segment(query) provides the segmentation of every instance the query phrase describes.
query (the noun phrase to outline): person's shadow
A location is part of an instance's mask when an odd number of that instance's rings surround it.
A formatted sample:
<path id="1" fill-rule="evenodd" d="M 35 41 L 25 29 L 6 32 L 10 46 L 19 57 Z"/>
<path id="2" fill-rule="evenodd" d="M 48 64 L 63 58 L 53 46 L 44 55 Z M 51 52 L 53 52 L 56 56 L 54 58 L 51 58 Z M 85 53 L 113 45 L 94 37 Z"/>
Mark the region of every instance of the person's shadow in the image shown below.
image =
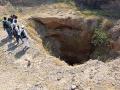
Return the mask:
<path id="1" fill-rule="evenodd" d="M 18 44 L 14 44 L 17 42 L 12 42 L 14 43 L 9 43 L 8 46 L 8 50 L 6 51 L 13 51 L 18 47 L 22 45 L 23 44 L 16 45 Z"/>
<path id="2" fill-rule="evenodd" d="M 20 58 L 26 53 L 29 48 L 23 48 L 23 49 L 15 54 L 15 58 L 19 59 Z"/>
<path id="3" fill-rule="evenodd" d="M 7 36 L 6 38 L 2 39 L 0 43 L 0 47 L 1 47 L 6 44 L 8 44 L 6 43 L 10 41 L 9 40 Z"/>
<path id="4" fill-rule="evenodd" d="M 8 50 L 6 51 L 12 51 L 14 50 L 19 46 L 14 44 L 16 43 L 9 43 L 8 46 Z"/>

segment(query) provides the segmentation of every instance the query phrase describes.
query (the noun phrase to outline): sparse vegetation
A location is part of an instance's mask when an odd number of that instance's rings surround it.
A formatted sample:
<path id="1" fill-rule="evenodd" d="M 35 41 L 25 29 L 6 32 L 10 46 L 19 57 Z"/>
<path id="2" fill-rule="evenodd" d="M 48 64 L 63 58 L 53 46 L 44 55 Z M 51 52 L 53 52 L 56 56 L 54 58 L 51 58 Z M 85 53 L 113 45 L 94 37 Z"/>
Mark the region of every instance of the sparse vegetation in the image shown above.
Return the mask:
<path id="1" fill-rule="evenodd" d="M 44 42 L 44 48 L 45 48 L 47 52 L 49 52 L 50 55 L 53 55 L 52 50 L 52 46 L 49 41 L 48 42 Z"/>
<path id="2" fill-rule="evenodd" d="M 101 60 L 99 61 L 107 62 L 109 57 L 109 55 L 108 54 L 110 49 L 107 47 L 100 47 L 96 48 L 94 52 L 91 54 L 91 58 L 94 59 Z"/>
<path id="3" fill-rule="evenodd" d="M 104 30 L 99 29 L 95 29 L 93 36 L 92 41 L 94 48 L 94 52 L 91 54 L 91 58 L 97 59 L 102 61 L 106 61 L 108 57 L 109 48 L 107 46 L 109 42 L 109 38 L 107 32 Z"/>
<path id="4" fill-rule="evenodd" d="M 98 46 L 99 47 L 104 46 L 108 43 L 109 39 L 107 33 L 103 30 L 99 29 L 95 29 L 94 33 L 92 39 L 93 37 L 92 44 L 93 42 L 94 46 Z"/>

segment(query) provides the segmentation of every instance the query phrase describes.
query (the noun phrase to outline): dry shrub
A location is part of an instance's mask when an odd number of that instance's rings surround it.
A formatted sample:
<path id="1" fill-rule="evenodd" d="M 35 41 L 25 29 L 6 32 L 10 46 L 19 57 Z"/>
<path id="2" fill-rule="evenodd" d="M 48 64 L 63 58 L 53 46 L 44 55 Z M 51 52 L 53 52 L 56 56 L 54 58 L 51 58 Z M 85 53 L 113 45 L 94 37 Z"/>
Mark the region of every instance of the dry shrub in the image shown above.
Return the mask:
<path id="1" fill-rule="evenodd" d="M 103 30 L 108 30 L 113 27 L 113 23 L 109 20 L 108 19 L 104 19 L 101 26 Z"/>

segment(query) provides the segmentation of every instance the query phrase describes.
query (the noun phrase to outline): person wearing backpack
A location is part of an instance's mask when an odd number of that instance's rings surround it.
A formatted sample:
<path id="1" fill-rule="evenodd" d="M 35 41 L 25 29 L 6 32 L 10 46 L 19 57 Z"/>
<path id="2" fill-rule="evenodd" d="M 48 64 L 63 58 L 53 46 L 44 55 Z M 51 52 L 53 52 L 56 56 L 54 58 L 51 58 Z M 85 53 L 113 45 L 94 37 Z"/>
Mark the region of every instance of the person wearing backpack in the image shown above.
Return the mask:
<path id="1" fill-rule="evenodd" d="M 28 39 L 29 39 L 29 37 L 25 29 L 24 25 L 22 25 L 21 28 L 21 35 L 20 35 L 24 43 L 25 47 L 24 49 L 28 49 L 30 47 Z"/>

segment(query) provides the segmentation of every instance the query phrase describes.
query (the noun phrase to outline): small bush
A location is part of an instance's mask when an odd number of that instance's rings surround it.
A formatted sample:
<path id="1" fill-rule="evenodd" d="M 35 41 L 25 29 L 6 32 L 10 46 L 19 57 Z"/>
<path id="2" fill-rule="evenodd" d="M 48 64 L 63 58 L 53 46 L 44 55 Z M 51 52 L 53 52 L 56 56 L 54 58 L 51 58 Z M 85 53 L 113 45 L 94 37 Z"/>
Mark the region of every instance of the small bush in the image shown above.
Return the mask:
<path id="1" fill-rule="evenodd" d="M 104 46 L 108 43 L 109 39 L 107 33 L 104 31 L 100 29 L 95 29 L 92 39 L 92 44 L 93 42 L 94 46 L 98 46 L 96 47 L 100 46 Z"/>
<path id="2" fill-rule="evenodd" d="M 93 53 L 92 53 L 90 57 L 93 59 L 97 59 L 104 62 L 108 61 L 109 55 L 109 50 L 111 50 L 107 47 L 98 47 L 98 49 L 97 47 Z"/>
<path id="3" fill-rule="evenodd" d="M 94 46 L 94 51 L 91 55 L 92 60 L 93 59 L 97 59 L 105 62 L 108 58 L 108 54 L 110 49 L 109 48 L 107 45 L 109 44 L 109 38 L 105 30 L 99 29 L 95 29 L 92 40 L 92 42 Z"/>

